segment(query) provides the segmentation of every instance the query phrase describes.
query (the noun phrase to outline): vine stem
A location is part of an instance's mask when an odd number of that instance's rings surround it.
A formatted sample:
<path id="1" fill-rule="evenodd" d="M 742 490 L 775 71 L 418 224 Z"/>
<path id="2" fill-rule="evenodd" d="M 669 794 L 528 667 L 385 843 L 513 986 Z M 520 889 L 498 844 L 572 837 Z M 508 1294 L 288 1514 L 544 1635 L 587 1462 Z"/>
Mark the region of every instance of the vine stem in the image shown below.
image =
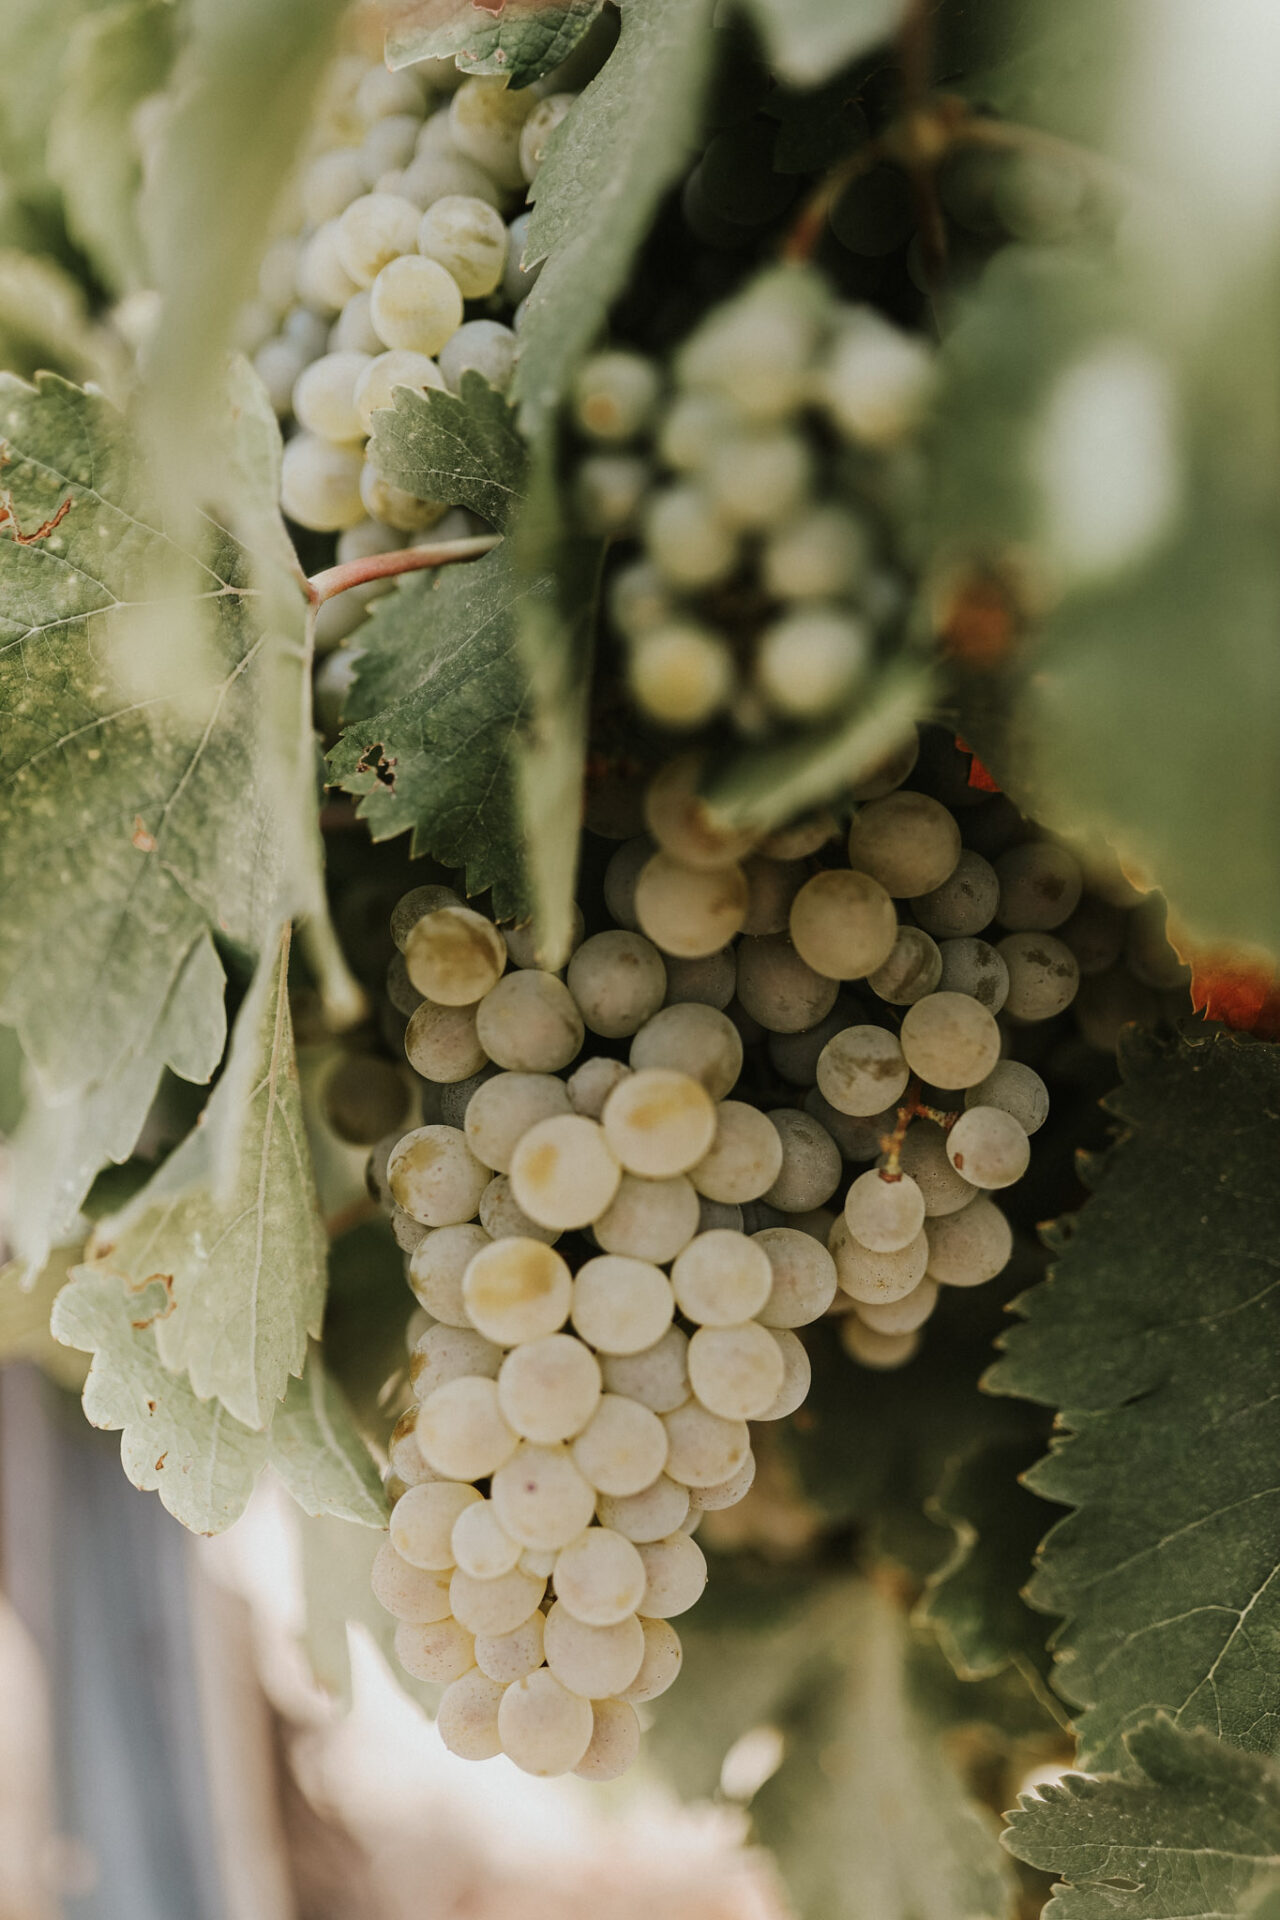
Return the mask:
<path id="1" fill-rule="evenodd" d="M 311 576 L 307 583 L 308 597 L 313 609 L 352 588 L 380 579 L 389 578 L 417 571 L 480 558 L 500 543 L 501 535 L 489 534 L 413 547 L 370 556 L 331 567 Z"/>
<path id="2" fill-rule="evenodd" d="M 919 1118 L 930 1119 L 947 1132 L 960 1116 L 959 1111 L 950 1112 L 932 1107 L 922 1102 L 920 1082 L 914 1078 L 909 1082 L 903 1102 L 898 1106 L 895 1127 L 891 1133 L 882 1137 L 880 1144 L 886 1163 L 880 1170 L 882 1177 L 894 1182 L 902 1177 L 900 1159 L 902 1147 L 912 1120 Z"/>

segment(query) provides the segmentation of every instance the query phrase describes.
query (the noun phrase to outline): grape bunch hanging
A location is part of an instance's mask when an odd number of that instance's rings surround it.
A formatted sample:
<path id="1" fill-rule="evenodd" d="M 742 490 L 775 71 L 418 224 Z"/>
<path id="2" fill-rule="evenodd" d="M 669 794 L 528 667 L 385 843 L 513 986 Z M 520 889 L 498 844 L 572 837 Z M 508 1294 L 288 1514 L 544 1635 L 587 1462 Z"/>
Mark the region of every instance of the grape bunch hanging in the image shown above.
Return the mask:
<path id="1" fill-rule="evenodd" d="M 1114 969 L 1123 940 L 1121 899 L 1138 899 L 1113 872 L 1088 893 L 1078 857 L 1030 828 L 1002 798 L 953 811 L 926 791 L 915 735 L 853 795 L 852 820 L 825 811 L 765 838 L 723 826 L 698 797 L 699 757 L 673 759 L 629 795 L 644 830 L 614 846 L 597 887 L 584 887 L 575 948 L 563 975 L 539 967 L 528 930 L 497 927 L 447 887 L 419 887 L 396 907 L 389 992 L 405 1017 L 405 1054 L 423 1084 L 423 1124 L 375 1149 L 371 1172 L 401 1242 L 420 1311 L 411 1324 L 413 1403 L 391 1440 L 393 1518 L 374 1573 L 377 1596 L 398 1620 L 396 1651 L 409 1673 L 444 1686 L 438 1724 L 448 1746 L 467 1758 L 505 1754 L 528 1772 L 614 1778 L 637 1753 L 641 1709 L 675 1681 L 681 1661 L 676 1619 L 700 1597 L 707 1567 L 694 1535 L 704 1513 L 736 1504 L 753 1484 L 752 1422 L 782 1419 L 803 1403 L 810 1377 L 800 1329 L 835 1311 L 848 1355 L 866 1367 L 908 1363 L 942 1288 L 978 1286 L 1004 1269 L 1013 1237 L 995 1195 L 1019 1181 L 1050 1102 L 1041 1074 L 1017 1057 L 1023 1038 L 1070 1007 L 1082 977 Z M 615 792 L 606 811 L 615 836 L 624 810 Z M 987 851 L 963 845 L 961 818 Z"/>

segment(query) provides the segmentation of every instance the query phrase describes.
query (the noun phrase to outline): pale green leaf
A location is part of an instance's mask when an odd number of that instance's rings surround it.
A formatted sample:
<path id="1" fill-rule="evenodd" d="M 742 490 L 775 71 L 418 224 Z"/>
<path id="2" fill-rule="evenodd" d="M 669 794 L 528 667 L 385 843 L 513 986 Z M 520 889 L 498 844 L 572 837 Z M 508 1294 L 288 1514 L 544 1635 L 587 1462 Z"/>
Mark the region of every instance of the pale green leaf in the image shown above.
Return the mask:
<path id="1" fill-rule="evenodd" d="M 57 105 L 68 43 L 81 17 L 99 10 L 107 0 L 5 0 L 3 23 L 3 57 L 0 61 L 0 166 L 27 194 L 42 195 L 50 191 L 45 162 L 46 137 Z"/>
<path id="2" fill-rule="evenodd" d="M 124 357 L 118 341 L 89 317 L 86 295 L 75 279 L 52 259 L 8 247 L 0 248 L 0 356 L 6 369 L 28 377 L 45 368 L 79 380 L 94 379 L 107 390 L 115 390 L 124 372 Z"/>
<path id="3" fill-rule="evenodd" d="M 25 1284 L 21 1263 L 12 1262 L 0 1269 L 0 1364 L 16 1360 L 32 1361 L 64 1389 L 78 1394 L 84 1386 L 87 1364 L 82 1357 L 55 1341 L 49 1328 L 54 1299 L 66 1282 L 70 1268 L 81 1258 L 79 1248 L 68 1247 L 55 1250 L 31 1287 Z"/>
<path id="4" fill-rule="evenodd" d="M 176 11 L 169 0 L 124 0 L 84 18 L 77 24 L 66 51 L 62 82 L 49 131 L 49 168 L 62 192 L 68 227 L 113 292 L 120 293 L 147 284 L 146 263 L 137 220 L 137 198 L 143 176 L 130 122 L 138 103 L 163 85 L 175 48 Z"/>
<path id="5" fill-rule="evenodd" d="M 870 47 L 889 36 L 899 24 L 906 9 L 905 0 L 748 0 L 749 9 L 763 38 L 772 63 L 784 79 L 798 86 L 815 86 Z"/>
<path id="6" fill-rule="evenodd" d="M 349 1629 L 354 1626 L 368 1637 L 388 1664 L 401 1691 L 434 1713 L 442 1688 L 407 1676 L 394 1656 L 395 1621 L 377 1602 L 371 1588 L 371 1568 L 383 1538 L 369 1530 L 326 1517 L 300 1520 L 301 1568 L 305 1614 L 302 1643 L 314 1676 L 346 1712 L 352 1704 L 352 1665 Z"/>
<path id="7" fill-rule="evenodd" d="M 1252 1910 L 1280 1867 L 1280 1775 L 1273 1760 L 1235 1750 L 1201 1733 L 1187 1733 L 1162 1717 L 1132 1730 L 1125 1741 L 1129 1763 L 1127 1777 L 1090 1778 L 1075 1773 L 1022 1798 L 1003 1840 L 1014 1856 L 1063 1879 L 1045 1911 L 1051 1920 L 1225 1920 Z"/>
<path id="8" fill-rule="evenodd" d="M 374 1460 L 357 1432 L 344 1397 L 325 1371 L 319 1347 L 314 1347 L 301 1378 L 292 1382 L 271 1426 L 267 1459 L 298 1505 L 310 1516 L 325 1515 L 364 1527 L 381 1529 L 387 1524 L 388 1504 Z"/>
<path id="9" fill-rule="evenodd" d="M 527 720 L 529 695 L 518 653 L 516 626 L 522 600 L 552 593 L 550 580 L 529 582 L 515 575 L 505 543 L 475 563 L 447 567 L 432 581 L 417 577 L 376 602 L 371 619 L 361 630 L 361 654 L 341 740 L 328 757 L 331 782 L 362 798 L 359 811 L 378 841 L 409 830 L 413 853 L 430 853 L 447 866 L 465 867 L 469 892 L 492 888 L 497 917 L 528 917 L 523 835 L 515 799 L 512 754 L 518 732 Z"/>
<path id="10" fill-rule="evenodd" d="M 94 1354 L 83 1396 L 85 1415 L 93 1426 L 121 1431 L 121 1458 L 127 1478 L 142 1490 L 157 1491 L 166 1509 L 193 1532 L 216 1533 L 228 1527 L 244 1509 L 267 1452 L 267 1436 L 245 1428 L 216 1400 L 198 1400 L 188 1381 L 165 1371 L 157 1352 L 154 1325 L 169 1308 L 168 1291 L 162 1279 L 148 1279 L 139 1291 L 129 1292 L 114 1272 L 90 1266 L 77 1268 L 55 1302 L 52 1321 L 53 1336 L 67 1346 Z"/>
<path id="11" fill-rule="evenodd" d="M 287 994 L 287 937 L 263 963 L 237 1019 L 229 1060 L 197 1130 L 170 1156 L 151 1181 L 99 1235 L 111 1241 L 103 1256 L 115 1272 L 136 1289 L 152 1274 L 165 1274 L 171 1291 L 171 1311 L 155 1330 L 161 1360 L 173 1372 L 187 1372 L 199 1398 L 217 1397 L 246 1427 L 266 1428 L 292 1377 L 302 1374 L 309 1336 L 318 1333 L 323 1306 L 326 1250 L 305 1139 Z"/>
<path id="12" fill-rule="evenodd" d="M 548 260 L 523 310 L 516 384 L 523 428 L 530 432 L 553 413 L 580 357 L 592 344 L 625 280 L 660 198 L 685 167 L 694 138 L 711 48 L 710 0 L 626 0 L 618 45 L 550 141 L 533 187 L 534 209 L 525 258 Z"/>
<path id="13" fill-rule="evenodd" d="M 515 429 L 512 411 L 504 397 L 475 370 L 465 372 L 458 395 L 442 390 L 396 389 L 393 407 L 376 411 L 369 454 L 379 471 L 392 483 L 419 498 L 467 507 L 499 530 L 505 530 L 522 497 L 525 485 L 526 449 Z"/>
<path id="14" fill-rule="evenodd" d="M 986 1384 L 1058 1408 L 1054 1449 L 1027 1477 L 1037 1494 L 1077 1509 L 1049 1532 L 1029 1594 L 1034 1603 L 1068 1617 L 1056 1637 L 1058 1690 L 1080 1707 L 1081 1760 L 1088 1768 L 1119 1766 L 1125 1730 L 1157 1710 L 1251 1748 L 1274 1749 L 1280 1727 L 1280 1523 L 1280 1410 L 1274 1379 L 1280 1324 L 1276 1250 L 1280 1242 L 1280 1049 L 1217 1029 L 1191 1030 L 1182 1041 L 1130 1033 L 1120 1052 L 1125 1085 L 1109 1104 L 1128 1129 L 1102 1164 L 1095 1189 L 1076 1216 L 1049 1278 L 1016 1303 L 1024 1319 L 1003 1337 L 1004 1354 Z"/>
<path id="15" fill-rule="evenodd" d="M 602 10 L 603 0 L 510 0 L 496 8 L 479 9 L 472 0 L 393 0 L 387 39 L 387 61 L 394 69 L 425 59 L 453 58 L 465 72 L 506 75 L 512 88 L 522 88 L 535 82 L 563 62 L 582 39 Z"/>

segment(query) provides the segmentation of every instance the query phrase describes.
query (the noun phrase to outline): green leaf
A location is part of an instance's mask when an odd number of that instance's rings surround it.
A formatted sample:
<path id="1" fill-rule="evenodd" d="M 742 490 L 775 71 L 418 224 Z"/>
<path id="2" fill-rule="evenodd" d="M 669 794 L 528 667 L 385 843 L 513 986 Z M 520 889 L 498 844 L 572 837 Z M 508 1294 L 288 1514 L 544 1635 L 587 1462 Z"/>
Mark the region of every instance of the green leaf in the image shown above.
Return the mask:
<path id="1" fill-rule="evenodd" d="M 748 0 L 749 9 L 763 38 L 772 64 L 784 79 L 796 85 L 816 85 L 870 47 L 887 37 L 899 25 L 905 10 L 905 0 Z"/>
<path id="2" fill-rule="evenodd" d="M 407 388 L 396 389 L 392 407 L 376 411 L 369 453 L 378 469 L 388 480 L 422 500 L 433 500 L 469 508 L 500 530 L 505 530 L 522 497 L 525 482 L 526 450 L 515 428 L 512 411 L 504 397 L 475 370 L 465 372 L 458 395 L 438 389 L 422 394 Z"/>
<path id="3" fill-rule="evenodd" d="M 81 380 L 92 378 L 109 391 L 118 388 L 124 369 L 124 358 L 118 341 L 90 320 L 85 292 L 70 274 L 50 258 L 7 247 L 0 248 L 0 355 L 6 368 L 27 378 L 44 368 Z"/>
<path id="4" fill-rule="evenodd" d="M 1022 1596 L 1047 1522 L 1044 1506 L 1019 1483 L 1033 1456 L 1024 1440 L 992 1442 L 953 1462 L 929 1510 L 932 1516 L 952 1526 L 956 1542 L 950 1558 L 931 1575 L 916 1620 L 935 1629 L 955 1669 L 964 1680 L 995 1676 L 1012 1662 L 1022 1673 L 1048 1680 L 1051 1663 L 1047 1649 L 1050 1621 L 1030 1608 Z"/>
<path id="5" fill-rule="evenodd" d="M 80 18 L 95 11 L 95 0 L 6 0 L 4 15 L 4 57 L 0 64 L 0 168 L 17 182 L 24 194 L 42 195 L 50 191 L 45 164 L 46 138 L 58 101 L 68 43 Z"/>
<path id="6" fill-rule="evenodd" d="M 315 105 L 346 0 L 194 0 L 186 10 L 186 35 L 171 85 L 172 105 L 140 204 L 153 281 L 162 298 L 161 318 L 147 357 L 144 415 L 166 481 L 200 503 L 220 491 L 217 458 L 222 450 L 208 434 L 220 405 L 223 366 L 241 307 L 255 292 L 259 261 L 276 227 L 278 206 L 313 122 Z"/>
<path id="7" fill-rule="evenodd" d="M 343 1395 L 325 1371 L 318 1346 L 312 1349 L 302 1378 L 293 1381 L 271 1427 L 267 1459 L 304 1513 L 381 1529 L 387 1525 L 388 1504 L 374 1460 L 359 1435 Z"/>
<path id="8" fill-rule="evenodd" d="M 846 792 L 865 773 L 898 747 L 916 721 L 927 713 L 931 692 L 930 676 L 923 666 L 899 663 L 886 670 L 874 687 L 862 694 L 853 710 L 826 730 L 816 730 L 798 739 L 735 754 L 713 774 L 706 788 L 707 802 L 734 824 L 749 825 L 765 832 Z"/>
<path id="9" fill-rule="evenodd" d="M 471 0 L 401 0 L 387 34 L 387 63 L 394 69 L 425 59 L 455 58 L 458 66 L 469 73 L 506 74 L 513 89 L 528 86 L 562 63 L 576 47 L 602 10 L 603 0 L 506 0 L 499 7 L 482 10 Z"/>
<path id="10" fill-rule="evenodd" d="M 123 1281 L 137 1289 L 150 1275 L 165 1275 L 172 1309 L 155 1330 L 160 1358 L 171 1371 L 187 1373 L 199 1398 L 217 1397 L 246 1427 L 265 1429 L 292 1376 L 302 1374 L 309 1335 L 318 1334 L 324 1301 L 326 1247 L 305 1140 L 288 1002 L 286 934 L 269 961 L 264 959 L 238 1017 L 228 1064 L 199 1125 L 120 1215 L 98 1232 L 111 1238 L 104 1256 Z"/>
<path id="11" fill-rule="evenodd" d="M 525 256 L 529 262 L 545 257 L 547 262 L 523 310 L 516 384 L 523 428 L 530 434 L 553 413 L 582 354 L 591 346 L 624 282 L 663 192 L 679 177 L 696 134 L 698 113 L 712 45 L 709 0 L 626 0 L 618 45 L 550 141 L 533 188 L 534 209 Z"/>
<path id="12" fill-rule="evenodd" d="M 711 1795 L 718 1787 L 723 1757 L 740 1737 L 757 1728 L 774 1728 L 782 1735 L 782 1764 L 750 1803 L 758 1838 L 776 1851 L 797 1911 L 808 1920 L 943 1920 L 998 1920 L 1013 1910 L 1013 1879 L 1000 1853 L 993 1819 L 974 1805 L 946 1756 L 930 1697 L 927 1670 L 897 1608 L 867 1582 L 830 1580 L 809 1589 L 804 1603 L 769 1623 L 700 1625 L 697 1611 L 680 1624 L 686 1659 L 678 1684 L 660 1703 L 651 1739 L 684 1793 Z"/>
<path id="13" fill-rule="evenodd" d="M 1280 1238 L 1280 1049 L 1217 1029 L 1189 1029 L 1186 1039 L 1158 1039 L 1132 1031 L 1120 1049 L 1125 1085 L 1109 1104 L 1128 1129 L 1107 1157 L 1049 1278 L 1016 1303 L 1025 1320 L 1003 1338 L 1006 1353 L 985 1382 L 997 1392 L 1022 1395 L 1059 1409 L 1054 1450 L 1027 1478 L 1034 1492 L 1077 1509 L 1049 1533 L 1029 1595 L 1035 1604 L 1069 1616 L 1056 1638 L 1058 1690 L 1080 1706 L 1081 1761 L 1091 1769 L 1121 1765 L 1125 1729 L 1158 1709 L 1248 1747 L 1273 1748 L 1280 1725 L 1280 1492 L 1274 1483 L 1280 1428 L 1273 1369 L 1280 1329 L 1274 1250 Z"/>
<path id="14" fill-rule="evenodd" d="M 0 925 L 0 1017 L 16 1028 L 47 1103 L 58 1106 L 166 1058 L 176 1071 L 207 1071 L 207 1044 L 220 1013 L 222 974 L 206 950 L 211 931 L 252 954 L 293 909 L 314 905 L 318 884 L 311 726 L 303 705 L 305 607 L 298 583 L 275 562 L 269 525 L 252 555 L 214 521 L 202 520 L 190 547 L 173 538 L 153 479 L 120 417 L 102 398 L 45 375 L 34 389 L 0 378 L 0 433 L 9 457 L 2 477 L 17 525 L 27 538 L 65 509 L 60 525 L 28 545 L 0 537 L 0 702 L 7 719 L 0 746 L 0 885 L 7 908 Z M 269 467 L 279 434 L 251 405 L 241 405 L 230 426 L 246 470 Z M 107 1094 L 101 1132 L 121 1128 L 115 1096 Z"/>
<path id="15" fill-rule="evenodd" d="M 164 1507 L 193 1532 L 216 1533 L 228 1527 L 244 1510 L 267 1451 L 267 1437 L 240 1425 L 217 1400 L 199 1401 L 189 1383 L 164 1370 L 156 1347 L 155 1323 L 170 1307 L 165 1281 L 150 1278 L 140 1290 L 131 1294 L 109 1268 L 77 1267 L 55 1302 L 52 1320 L 53 1337 L 66 1345 L 94 1355 L 83 1395 L 85 1417 L 96 1427 L 122 1431 L 121 1456 L 126 1475 L 140 1490 L 158 1491 Z"/>
<path id="16" fill-rule="evenodd" d="M 120 293 L 147 284 L 146 261 L 137 219 L 137 198 L 143 176 L 130 121 L 139 102 L 162 87 L 174 53 L 176 10 L 168 0 L 122 0 L 118 4 L 83 18 L 75 28 L 66 51 L 62 80 L 49 132 L 49 170 L 62 191 L 68 227 L 111 290 Z"/>
<path id="17" fill-rule="evenodd" d="M 445 568 L 431 581 L 416 577 L 376 602 L 371 620 L 361 630 L 361 652 L 342 739 L 328 757 L 331 782 L 362 798 L 358 811 L 377 841 L 410 830 L 412 852 L 431 854 L 447 866 L 465 867 L 469 893 L 492 889 L 497 918 L 526 918 L 529 912 L 521 826 L 515 799 L 511 758 L 515 739 L 528 714 L 528 689 L 517 651 L 516 625 L 522 601 L 531 595 L 549 595 L 553 584 L 516 577 L 505 544 L 473 563 Z"/>
<path id="18" fill-rule="evenodd" d="M 1280 1866 L 1280 1775 L 1273 1761 L 1237 1751 L 1201 1733 L 1187 1733 L 1161 1717 L 1132 1730 L 1125 1739 L 1130 1777 L 1091 1779 L 1073 1773 L 1022 1798 L 1003 1840 L 1015 1857 L 1063 1878 L 1046 1911 L 1052 1920 L 1218 1920 L 1246 1912 Z"/>

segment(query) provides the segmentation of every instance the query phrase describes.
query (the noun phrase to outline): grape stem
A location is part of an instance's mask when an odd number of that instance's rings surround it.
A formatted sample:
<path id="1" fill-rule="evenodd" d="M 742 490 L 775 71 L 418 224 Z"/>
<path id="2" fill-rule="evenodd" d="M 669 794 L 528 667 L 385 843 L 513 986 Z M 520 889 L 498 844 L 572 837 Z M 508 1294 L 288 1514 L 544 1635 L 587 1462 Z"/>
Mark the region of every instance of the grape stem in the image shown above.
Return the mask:
<path id="1" fill-rule="evenodd" d="M 479 558 L 499 544 L 500 534 L 488 534 L 441 542 L 435 545 L 423 545 L 365 557 L 325 569 L 310 577 L 306 584 L 311 607 L 316 608 L 345 591 L 377 580 Z"/>
<path id="2" fill-rule="evenodd" d="M 880 1144 L 886 1162 L 880 1170 L 882 1176 L 892 1181 L 901 1177 L 900 1155 L 912 1119 L 923 1118 L 931 1120 L 945 1131 L 949 1131 L 961 1115 L 959 1111 L 949 1112 L 926 1105 L 920 1098 L 921 1088 L 919 1081 L 913 1078 L 909 1083 L 902 1104 L 898 1107 L 895 1126 L 891 1133 L 882 1137 Z"/>

